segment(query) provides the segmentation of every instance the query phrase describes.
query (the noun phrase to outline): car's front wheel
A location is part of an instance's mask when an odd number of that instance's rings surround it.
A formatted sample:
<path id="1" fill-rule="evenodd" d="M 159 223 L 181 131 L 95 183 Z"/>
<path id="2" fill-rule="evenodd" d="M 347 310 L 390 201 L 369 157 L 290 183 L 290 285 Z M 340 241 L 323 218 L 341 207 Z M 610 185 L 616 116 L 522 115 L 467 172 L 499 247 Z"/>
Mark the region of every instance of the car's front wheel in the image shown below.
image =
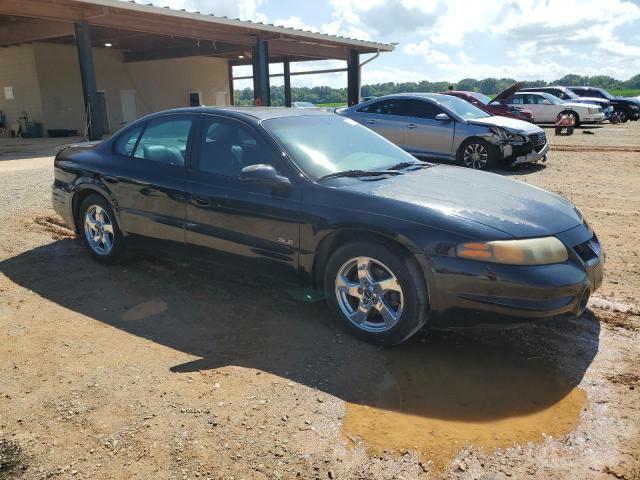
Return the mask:
<path id="1" fill-rule="evenodd" d="M 78 219 L 82 229 L 82 240 L 92 256 L 96 259 L 104 263 L 114 264 L 123 259 L 125 248 L 125 240 L 119 228 L 115 214 L 111 206 L 104 197 L 96 194 L 92 194 L 85 198 L 80 207 L 79 212 Z"/>
<path id="2" fill-rule="evenodd" d="M 466 141 L 461 146 L 458 151 L 458 160 L 463 166 L 474 169 L 483 170 L 493 167 L 496 161 L 496 149 L 486 141 L 478 138 L 474 138 Z"/>
<path id="3" fill-rule="evenodd" d="M 622 123 L 626 123 L 628 120 L 628 116 L 626 111 L 621 109 L 618 109 L 613 112 L 617 115 L 619 121 Z"/>
<path id="4" fill-rule="evenodd" d="M 397 248 L 383 243 L 373 242 L 353 242 L 340 247 L 330 258 L 325 271 L 324 285 L 326 297 L 330 308 L 348 330 L 365 341 L 378 345 L 394 345 L 405 341 L 418 331 L 426 322 L 428 308 L 427 293 L 424 278 L 415 260 Z"/>

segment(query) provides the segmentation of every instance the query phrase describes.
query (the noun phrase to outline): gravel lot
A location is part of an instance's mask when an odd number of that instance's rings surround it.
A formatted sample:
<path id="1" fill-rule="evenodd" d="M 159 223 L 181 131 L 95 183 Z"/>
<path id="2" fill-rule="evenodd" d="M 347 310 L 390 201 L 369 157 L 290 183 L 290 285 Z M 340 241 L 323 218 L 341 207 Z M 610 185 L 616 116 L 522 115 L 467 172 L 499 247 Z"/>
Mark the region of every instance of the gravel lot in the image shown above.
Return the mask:
<path id="1" fill-rule="evenodd" d="M 583 317 L 573 320 L 553 320 L 512 329 L 420 334 L 408 344 L 392 349 L 378 349 L 345 336 L 332 321 L 323 303 L 306 301 L 306 291 L 254 276 L 254 272 L 148 255 L 111 269 L 94 263 L 49 209 L 54 138 L 26 146 L 15 140 L 0 140 L 0 478 L 144 478 L 231 479 L 348 478 L 365 479 L 458 478 L 462 479 L 549 478 L 640 479 L 640 227 L 640 122 L 580 129 L 572 137 L 551 137 L 552 147 L 547 166 L 499 173 L 564 194 L 577 204 L 596 229 L 607 253 L 605 282 Z"/>

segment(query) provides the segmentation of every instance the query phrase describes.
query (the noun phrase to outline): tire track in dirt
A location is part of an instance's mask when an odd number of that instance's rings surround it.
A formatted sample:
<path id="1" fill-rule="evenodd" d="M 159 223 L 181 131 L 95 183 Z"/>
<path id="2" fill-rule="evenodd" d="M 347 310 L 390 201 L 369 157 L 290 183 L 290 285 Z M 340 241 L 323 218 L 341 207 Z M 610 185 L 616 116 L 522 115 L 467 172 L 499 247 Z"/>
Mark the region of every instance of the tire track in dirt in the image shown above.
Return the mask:
<path id="1" fill-rule="evenodd" d="M 640 152 L 640 146 L 605 146 L 583 145 L 550 145 L 550 150 L 561 151 L 589 152 Z"/>

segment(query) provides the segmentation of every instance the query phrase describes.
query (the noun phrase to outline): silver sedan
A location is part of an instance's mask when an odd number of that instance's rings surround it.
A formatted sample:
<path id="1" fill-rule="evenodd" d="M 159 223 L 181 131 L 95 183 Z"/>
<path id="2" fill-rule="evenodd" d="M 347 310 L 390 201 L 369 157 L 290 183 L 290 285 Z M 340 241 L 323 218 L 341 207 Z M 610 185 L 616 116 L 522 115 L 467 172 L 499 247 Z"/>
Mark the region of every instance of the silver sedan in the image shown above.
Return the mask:
<path id="1" fill-rule="evenodd" d="M 511 165 L 546 161 L 548 149 L 545 133 L 542 129 L 530 123 L 501 116 L 492 116 L 463 100 L 449 95 L 421 93 L 382 96 L 347 108 L 337 109 L 336 113 L 350 118 L 366 126 L 417 157 L 450 160 L 473 169 L 488 169 L 502 161 Z"/>

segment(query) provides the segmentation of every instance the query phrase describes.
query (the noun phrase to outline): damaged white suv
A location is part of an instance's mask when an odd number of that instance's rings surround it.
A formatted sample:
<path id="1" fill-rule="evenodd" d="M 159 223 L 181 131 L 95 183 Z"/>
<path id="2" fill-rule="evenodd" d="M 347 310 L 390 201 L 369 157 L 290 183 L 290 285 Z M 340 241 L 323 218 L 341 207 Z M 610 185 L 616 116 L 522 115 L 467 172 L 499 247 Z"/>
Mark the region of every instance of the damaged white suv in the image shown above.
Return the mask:
<path id="1" fill-rule="evenodd" d="M 554 123 L 560 114 L 566 114 L 575 118 L 575 126 L 586 123 L 599 123 L 605 120 L 605 115 L 602 108 L 592 104 L 569 102 L 564 101 L 555 96 L 545 92 L 524 92 L 518 91 L 505 100 L 508 105 L 519 107 L 523 107 L 529 110 L 533 113 L 535 123 Z"/>

